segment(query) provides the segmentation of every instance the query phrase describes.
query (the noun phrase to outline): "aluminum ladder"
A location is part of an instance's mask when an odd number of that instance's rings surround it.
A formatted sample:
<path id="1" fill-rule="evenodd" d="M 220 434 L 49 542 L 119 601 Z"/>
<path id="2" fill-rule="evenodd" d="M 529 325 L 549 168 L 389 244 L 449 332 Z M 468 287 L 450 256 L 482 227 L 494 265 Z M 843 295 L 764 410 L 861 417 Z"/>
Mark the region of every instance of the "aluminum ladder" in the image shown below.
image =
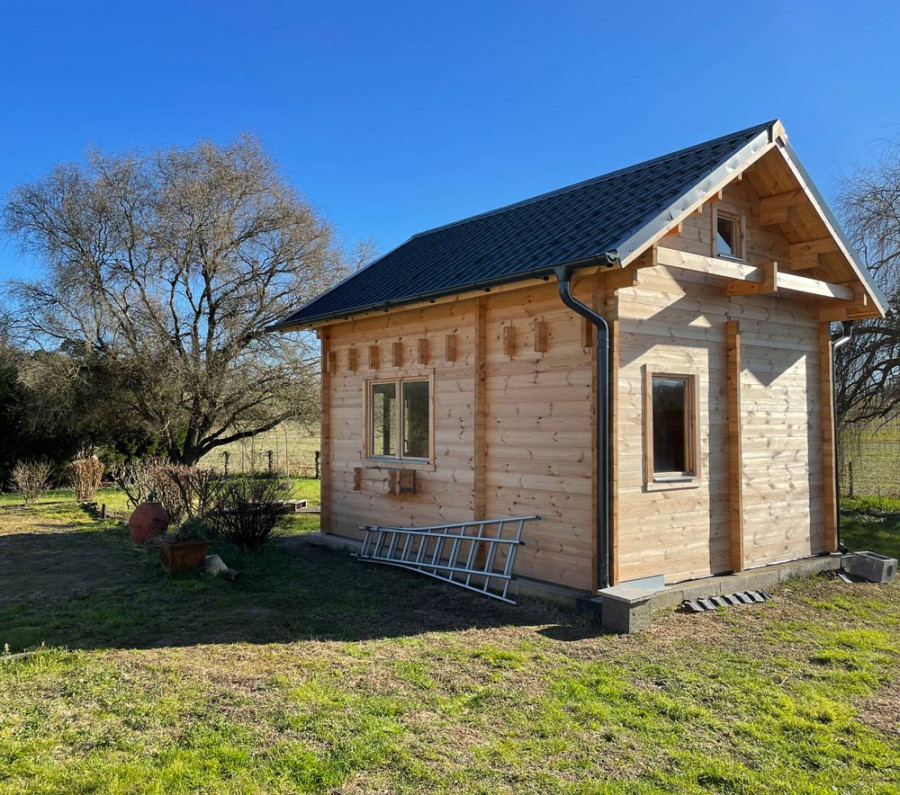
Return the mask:
<path id="1" fill-rule="evenodd" d="M 366 534 L 357 558 L 362 561 L 391 565 L 421 573 L 452 584 L 512 604 L 516 602 L 506 595 L 512 579 L 516 555 L 526 521 L 540 519 L 535 515 L 423 527 L 402 527 L 368 526 L 359 528 Z"/>

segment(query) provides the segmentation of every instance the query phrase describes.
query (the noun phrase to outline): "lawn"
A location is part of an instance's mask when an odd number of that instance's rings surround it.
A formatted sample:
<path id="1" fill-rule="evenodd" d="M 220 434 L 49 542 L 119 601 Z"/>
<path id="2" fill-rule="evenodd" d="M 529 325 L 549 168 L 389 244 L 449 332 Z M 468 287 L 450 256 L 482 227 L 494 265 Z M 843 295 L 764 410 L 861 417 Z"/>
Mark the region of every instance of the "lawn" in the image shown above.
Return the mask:
<path id="1" fill-rule="evenodd" d="M 548 793 L 900 793 L 900 586 L 849 585 L 827 577 L 791 581 L 770 602 L 699 615 L 667 613 L 643 636 L 601 635 L 594 619 L 529 601 L 510 607 L 402 571 L 363 565 L 343 553 L 305 545 L 296 535 L 312 526 L 303 516 L 287 536 L 253 556 L 219 543 L 214 550 L 243 573 L 237 583 L 193 577 L 167 578 L 146 552 L 132 548 L 118 521 L 102 522 L 59 498 L 27 510 L 7 502 L 0 509 L 0 641 L 13 653 L 45 646 L 33 656 L 0 658 L 0 793 L 190 793 L 399 792 Z M 845 532 L 862 533 L 881 522 L 845 523 Z"/>

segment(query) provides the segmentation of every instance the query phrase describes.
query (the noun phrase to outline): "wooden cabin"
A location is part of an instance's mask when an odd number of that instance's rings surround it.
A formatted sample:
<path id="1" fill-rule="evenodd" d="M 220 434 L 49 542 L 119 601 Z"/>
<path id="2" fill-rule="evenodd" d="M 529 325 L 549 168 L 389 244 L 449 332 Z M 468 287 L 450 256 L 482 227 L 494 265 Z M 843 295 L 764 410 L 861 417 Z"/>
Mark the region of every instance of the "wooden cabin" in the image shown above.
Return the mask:
<path id="1" fill-rule="evenodd" d="M 606 586 L 660 576 L 673 583 L 834 552 L 838 546 L 832 384 L 832 322 L 883 315 L 886 304 L 791 148 L 781 123 L 774 121 L 420 234 L 356 273 L 278 324 L 278 330 L 316 329 L 322 350 L 322 532 L 358 538 L 363 524 L 418 526 L 532 514 L 516 564 L 516 575 L 594 593 Z M 558 280 L 569 272 L 574 299 L 601 315 L 609 326 L 608 394 L 598 396 L 598 349 L 595 325 L 562 302 Z M 598 412 L 608 412 L 609 450 L 605 475 L 596 440 Z M 600 528 L 604 491 L 609 503 L 605 536 Z"/>

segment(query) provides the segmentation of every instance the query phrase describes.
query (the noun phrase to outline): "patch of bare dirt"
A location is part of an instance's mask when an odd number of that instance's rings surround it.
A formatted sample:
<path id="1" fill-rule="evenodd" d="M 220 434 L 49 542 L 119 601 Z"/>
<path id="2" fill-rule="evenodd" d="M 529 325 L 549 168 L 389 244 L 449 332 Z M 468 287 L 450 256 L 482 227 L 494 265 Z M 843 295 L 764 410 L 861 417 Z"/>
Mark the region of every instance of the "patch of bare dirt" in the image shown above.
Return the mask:
<path id="1" fill-rule="evenodd" d="M 882 732 L 893 734 L 900 734 L 900 678 L 883 688 L 873 696 L 863 701 L 860 705 L 859 719 L 861 723 Z"/>

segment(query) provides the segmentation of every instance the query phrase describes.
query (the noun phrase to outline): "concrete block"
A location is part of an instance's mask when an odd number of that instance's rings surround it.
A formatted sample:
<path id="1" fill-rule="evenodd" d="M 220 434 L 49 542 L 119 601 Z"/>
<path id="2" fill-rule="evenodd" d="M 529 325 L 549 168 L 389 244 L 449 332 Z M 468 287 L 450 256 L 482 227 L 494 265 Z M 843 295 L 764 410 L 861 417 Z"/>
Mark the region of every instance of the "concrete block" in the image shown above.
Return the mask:
<path id="1" fill-rule="evenodd" d="M 620 585 L 600 591 L 602 600 L 601 620 L 603 628 L 608 631 L 620 634 L 628 634 L 648 630 L 651 623 L 650 601 L 657 591 Z"/>
<path id="2" fill-rule="evenodd" d="M 895 579 L 897 571 L 898 561 L 890 557 L 867 551 L 854 553 L 850 558 L 849 565 L 846 567 L 850 574 L 877 583 L 889 583 Z"/>

